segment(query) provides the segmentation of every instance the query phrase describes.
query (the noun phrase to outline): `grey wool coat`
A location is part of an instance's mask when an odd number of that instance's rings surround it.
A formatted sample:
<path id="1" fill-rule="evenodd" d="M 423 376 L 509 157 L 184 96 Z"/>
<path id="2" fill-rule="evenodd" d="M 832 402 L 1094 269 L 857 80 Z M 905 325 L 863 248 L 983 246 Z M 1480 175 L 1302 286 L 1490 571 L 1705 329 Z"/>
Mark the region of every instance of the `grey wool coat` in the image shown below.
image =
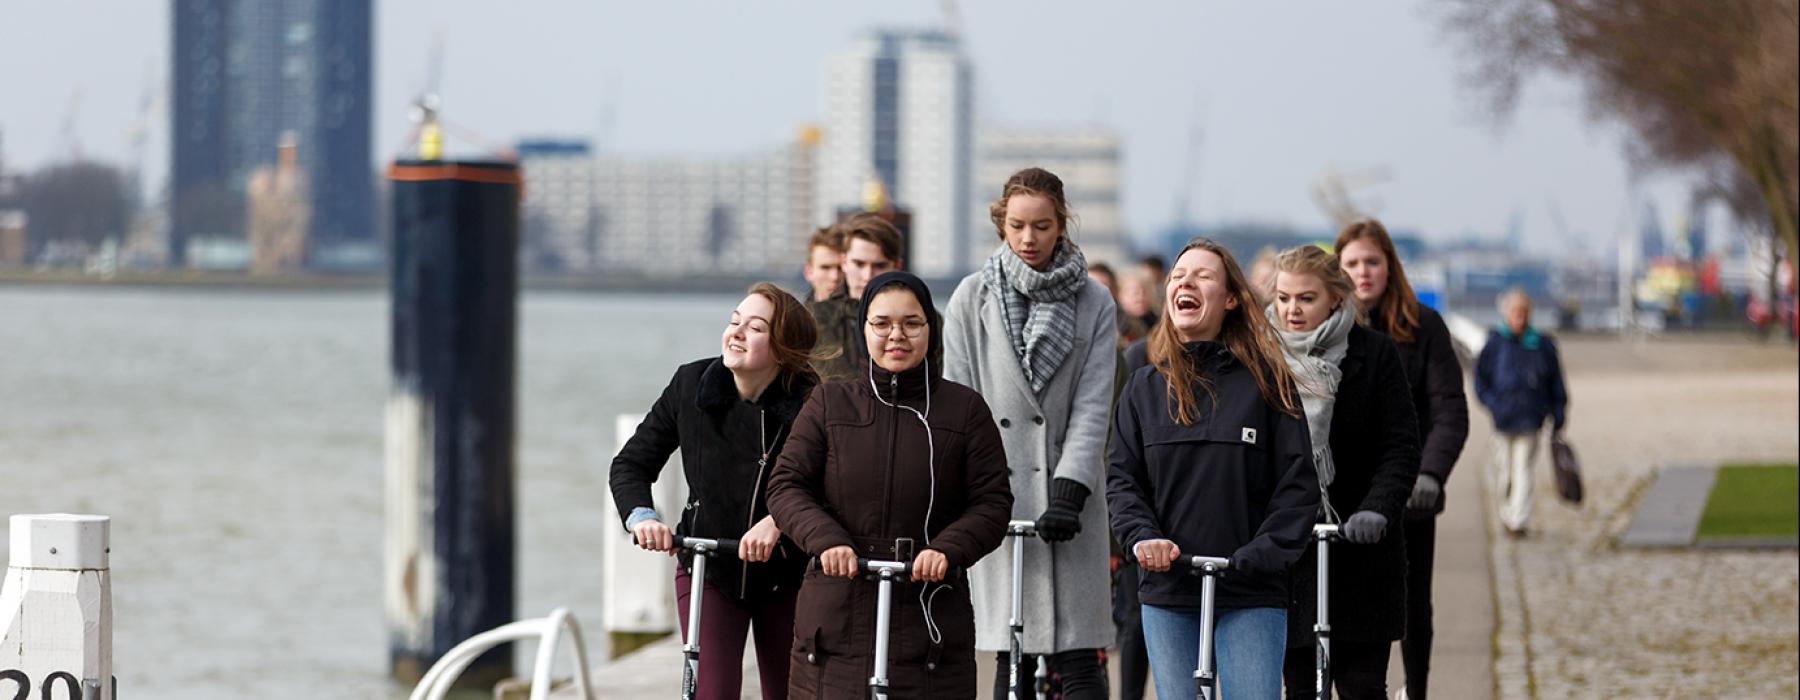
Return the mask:
<path id="1" fill-rule="evenodd" d="M 1024 538 L 1022 603 L 1025 653 L 1033 654 L 1106 647 L 1113 643 L 1105 463 L 1116 358 L 1116 313 L 1114 300 L 1103 286 L 1089 279 L 1076 298 L 1076 337 L 1074 347 L 1039 396 L 1033 393 L 1008 334 L 1001 298 L 983 286 L 978 272 L 963 279 L 951 297 L 945 316 L 945 378 L 973 388 L 987 401 L 1004 443 L 1014 500 L 1012 520 L 1036 520 L 1048 506 L 1051 478 L 1069 478 L 1086 486 L 1091 493 L 1080 514 L 1081 532 L 1069 542 L 1050 544 L 1034 538 Z M 979 651 L 1009 650 L 1012 544 L 1010 540 L 969 569 Z"/>

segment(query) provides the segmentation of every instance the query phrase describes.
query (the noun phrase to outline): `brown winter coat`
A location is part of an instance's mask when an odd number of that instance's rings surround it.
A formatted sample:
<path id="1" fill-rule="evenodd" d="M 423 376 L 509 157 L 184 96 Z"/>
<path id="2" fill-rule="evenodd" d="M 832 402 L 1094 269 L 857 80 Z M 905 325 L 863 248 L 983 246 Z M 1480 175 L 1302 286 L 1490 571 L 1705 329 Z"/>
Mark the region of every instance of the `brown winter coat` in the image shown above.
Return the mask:
<path id="1" fill-rule="evenodd" d="M 963 385 L 932 377 L 923 366 L 895 375 L 875 367 L 873 380 L 828 383 L 816 389 L 796 420 L 769 486 L 768 504 L 778 526 L 812 557 L 838 545 L 852 545 L 861 557 L 911 560 L 910 553 L 894 551 L 896 539 L 911 538 L 913 552 L 929 548 L 944 552 L 952 568 L 965 567 L 1000 546 L 1012 505 L 1006 458 L 995 422 L 981 396 Z M 877 585 L 868 579 L 826 578 L 815 564 L 808 567 L 797 602 L 790 682 L 791 699 L 865 697 L 872 669 Z M 975 698 L 974 622 L 966 576 L 955 573 L 924 591 L 942 642 L 932 643 L 921 604 L 922 584 L 902 583 L 895 586 L 891 614 L 888 676 L 892 698 Z M 913 412 L 888 406 L 897 401 L 928 415 L 930 433 Z"/>

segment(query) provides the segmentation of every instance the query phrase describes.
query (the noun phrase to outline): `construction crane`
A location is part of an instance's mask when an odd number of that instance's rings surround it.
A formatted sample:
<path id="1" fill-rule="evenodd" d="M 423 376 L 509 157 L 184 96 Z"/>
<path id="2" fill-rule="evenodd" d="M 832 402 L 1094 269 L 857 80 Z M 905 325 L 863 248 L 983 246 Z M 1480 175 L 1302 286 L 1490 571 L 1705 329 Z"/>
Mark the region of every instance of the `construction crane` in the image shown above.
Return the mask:
<path id="1" fill-rule="evenodd" d="M 1375 214 L 1380 208 L 1379 199 L 1371 197 L 1358 201 L 1355 192 L 1392 180 L 1391 171 L 1385 165 L 1346 172 L 1339 171 L 1335 166 L 1328 165 L 1312 186 L 1312 196 L 1315 203 L 1332 221 L 1335 226 L 1340 227 Z"/>
<path id="2" fill-rule="evenodd" d="M 65 112 L 59 135 L 59 150 L 66 155 L 71 162 L 82 160 L 83 154 L 79 139 L 77 126 L 82 94 L 81 86 L 76 86 L 72 90 Z"/>
<path id="3" fill-rule="evenodd" d="M 1190 121 L 1187 159 L 1184 164 L 1183 175 L 1176 190 L 1174 200 L 1173 223 L 1179 226 L 1185 227 L 1191 224 L 1190 197 L 1198 187 L 1205 134 L 1205 107 L 1200 97 L 1196 96 L 1195 104 Z"/>
<path id="4" fill-rule="evenodd" d="M 142 197 L 141 190 L 145 182 L 144 167 L 146 147 L 149 133 L 153 125 L 159 123 L 166 105 L 166 85 L 160 85 L 155 76 L 154 68 L 147 67 L 137 116 L 127 128 L 125 133 L 128 150 L 127 155 L 132 177 L 139 191 L 133 193 Z"/>

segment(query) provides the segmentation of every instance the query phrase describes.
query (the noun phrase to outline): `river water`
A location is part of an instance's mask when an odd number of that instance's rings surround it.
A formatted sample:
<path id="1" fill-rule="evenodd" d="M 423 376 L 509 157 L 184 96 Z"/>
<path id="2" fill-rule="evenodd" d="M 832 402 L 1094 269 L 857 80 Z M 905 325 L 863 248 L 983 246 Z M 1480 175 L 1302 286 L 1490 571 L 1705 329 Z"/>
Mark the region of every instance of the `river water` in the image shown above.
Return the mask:
<path id="1" fill-rule="evenodd" d="M 156 289 L 0 287 L 0 513 L 79 512 L 112 516 L 115 671 L 123 698 L 389 698 L 398 690 L 386 680 L 387 639 L 382 605 L 383 413 L 388 390 L 388 305 L 384 291 L 239 291 Z M 566 604 L 586 623 L 594 653 L 602 654 L 599 535 L 614 523 L 601 522 L 616 415 L 644 413 L 680 362 L 718 353 L 719 334 L 738 296 L 527 293 L 521 300 L 517 412 L 518 614 L 530 618 Z"/>

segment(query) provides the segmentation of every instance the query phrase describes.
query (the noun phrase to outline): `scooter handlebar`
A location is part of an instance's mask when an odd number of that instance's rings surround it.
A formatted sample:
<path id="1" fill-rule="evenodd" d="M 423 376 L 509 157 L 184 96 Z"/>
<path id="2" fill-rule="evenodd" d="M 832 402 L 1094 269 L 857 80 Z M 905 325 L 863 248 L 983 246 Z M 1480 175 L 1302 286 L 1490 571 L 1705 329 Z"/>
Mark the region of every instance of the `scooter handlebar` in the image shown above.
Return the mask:
<path id="1" fill-rule="evenodd" d="M 1011 536 L 1036 536 L 1037 533 L 1035 521 L 1029 520 L 1013 520 L 1008 523 L 1006 535 Z"/>
<path id="2" fill-rule="evenodd" d="M 909 576 L 912 572 L 914 562 L 886 560 L 858 557 L 857 562 L 858 571 L 867 574 L 879 574 L 883 571 L 892 572 L 896 577 Z M 964 571 L 964 567 L 957 566 L 948 568 L 946 576 L 958 574 Z M 811 559 L 812 566 L 816 568 L 821 566 L 820 559 L 816 556 Z"/>
<path id="3" fill-rule="evenodd" d="M 1230 559 L 1221 557 L 1212 557 L 1197 555 L 1182 556 L 1179 560 L 1185 562 L 1195 569 L 1206 570 L 1224 570 L 1230 568 Z"/>
<path id="4" fill-rule="evenodd" d="M 739 540 L 729 538 L 718 538 L 714 539 L 691 537 L 679 537 L 675 543 L 678 548 L 690 550 L 696 553 L 712 556 L 717 554 L 736 558 L 739 550 Z"/>
<path id="5" fill-rule="evenodd" d="M 1340 537 L 1338 524 L 1320 523 L 1314 526 L 1313 531 L 1314 537 L 1321 540 L 1328 539 L 1334 539 Z"/>
<path id="6" fill-rule="evenodd" d="M 911 574 L 912 568 L 912 562 L 906 562 L 865 558 L 857 558 L 858 570 L 865 573 L 876 574 L 887 571 L 899 576 Z"/>

